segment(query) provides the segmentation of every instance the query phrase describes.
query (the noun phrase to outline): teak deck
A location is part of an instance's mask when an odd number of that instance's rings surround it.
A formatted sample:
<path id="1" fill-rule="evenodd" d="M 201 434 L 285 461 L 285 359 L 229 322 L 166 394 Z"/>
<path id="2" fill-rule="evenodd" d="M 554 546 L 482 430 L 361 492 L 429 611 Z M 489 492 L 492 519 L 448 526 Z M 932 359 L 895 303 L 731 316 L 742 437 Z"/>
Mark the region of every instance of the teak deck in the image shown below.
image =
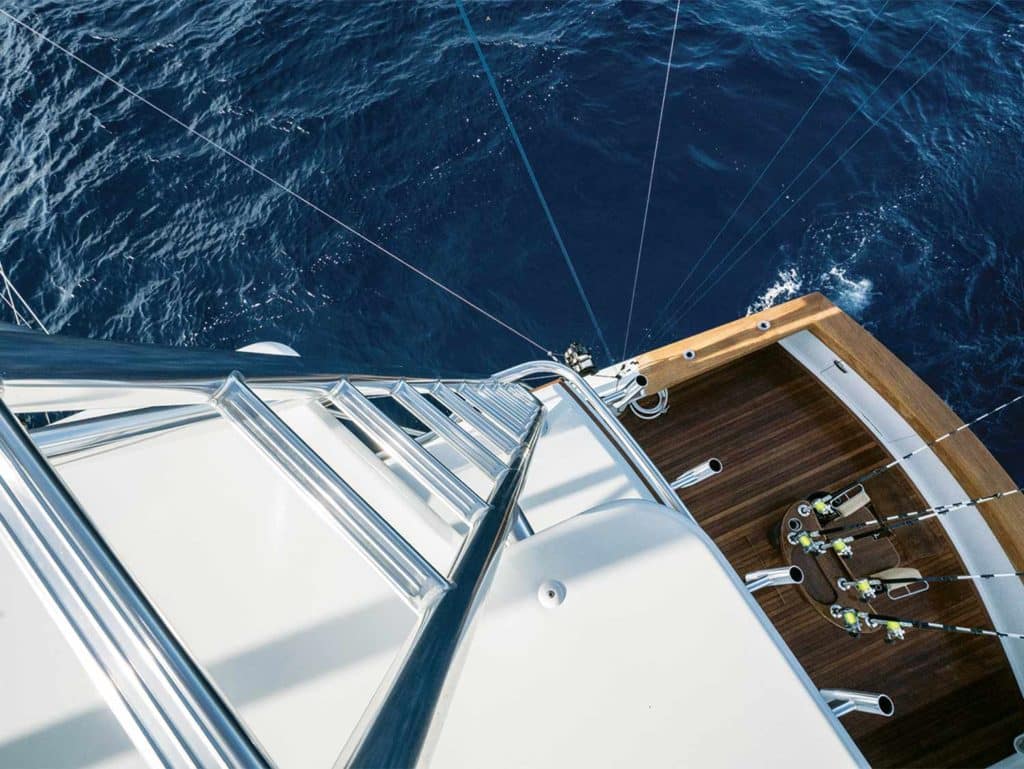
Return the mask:
<path id="1" fill-rule="evenodd" d="M 660 419 L 645 422 L 627 414 L 624 424 L 668 479 L 713 456 L 724 461 L 722 474 L 680 493 L 691 511 L 740 574 L 782 564 L 781 551 L 767 537 L 793 503 L 812 491 L 835 489 L 881 463 L 888 455 L 874 437 L 829 391 L 778 345 L 769 343 L 670 387 L 670 410 Z M 885 692 L 895 701 L 896 714 L 889 719 L 854 713 L 842 721 L 873 766 L 985 766 L 1012 753 L 1012 739 L 1024 731 L 1024 703 L 999 643 L 996 639 L 908 629 L 906 641 L 888 645 L 878 631 L 855 640 L 820 616 L 797 586 L 761 590 L 757 595 L 762 606 L 817 686 Z M 988 615 L 971 583 L 934 584 L 928 592 L 897 602 L 880 597 L 875 607 L 899 616 L 966 625 L 990 626 Z M 956 574 L 964 570 L 941 526 L 934 521 L 898 530 L 894 539 L 903 563 L 928 574 Z M 867 488 L 880 514 L 904 512 L 927 506 L 899 468 L 870 481 Z M 794 750 L 798 750 L 799 724 L 794 724 Z M 844 603 L 856 605 L 852 595 Z"/>

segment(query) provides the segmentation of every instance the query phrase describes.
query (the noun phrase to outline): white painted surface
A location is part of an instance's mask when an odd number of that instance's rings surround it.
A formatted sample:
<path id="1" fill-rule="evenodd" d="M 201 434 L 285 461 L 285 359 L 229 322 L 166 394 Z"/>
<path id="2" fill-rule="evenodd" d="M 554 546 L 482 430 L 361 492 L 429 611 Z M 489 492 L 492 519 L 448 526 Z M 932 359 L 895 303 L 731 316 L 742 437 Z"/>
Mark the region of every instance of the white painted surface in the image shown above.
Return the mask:
<path id="1" fill-rule="evenodd" d="M 545 422 L 541 438 L 537 446 L 520 500 L 521 507 L 534 530 L 538 532 L 591 508 L 620 499 L 654 499 L 619 452 L 594 422 L 561 385 L 552 385 L 535 392 L 545 407 Z"/>
<path id="2" fill-rule="evenodd" d="M 58 471 L 126 567 L 276 763 L 283 767 L 331 766 L 414 622 L 415 616 L 365 560 L 248 441 L 223 420 L 211 420 L 134 444 L 129 448 L 58 464 Z M 371 479 L 355 461 L 343 428 L 314 407 L 292 404 L 280 412 L 328 461 L 339 463 L 368 496 Z M 432 513 L 420 511 L 419 533 L 426 538 Z M 105 746 L 111 757 L 130 747 L 125 739 Z M 56 729 L 69 726 L 60 709 L 49 716 Z"/>
<path id="3" fill-rule="evenodd" d="M 864 764 L 862 757 L 833 717 L 760 620 L 726 563 L 696 526 L 669 509 L 647 501 L 623 501 L 562 522 L 507 549 L 477 621 L 432 758 L 436 767 L 672 767 L 840 767 Z M 550 579 L 565 585 L 564 601 L 543 606 L 537 588 Z"/>
<path id="4" fill-rule="evenodd" d="M 109 769 L 133 769 L 145 766 L 73 651 L 43 606 L 8 547 L 9 540 L 0 532 L 0 701 L 0 766 L 21 769 L 52 769 L 75 766 Z M 114 750 L 106 750 L 107 745 L 117 746 Z"/>
<path id="5" fill-rule="evenodd" d="M 859 417 L 891 454 L 901 456 L 923 445 L 925 441 L 914 431 L 910 424 L 845 361 L 840 361 L 845 373 L 835 365 L 837 355 L 808 331 L 802 331 L 781 341 L 782 346 L 843 401 L 845 405 Z M 976 508 L 964 508 L 938 518 L 964 563 L 968 573 L 986 573 L 1015 571 L 1004 550 Z M 965 500 L 970 497 L 930 448 L 900 465 L 930 507 Z M 995 627 L 1010 632 L 1024 632 L 1024 583 L 1014 579 L 980 581 L 975 584 Z M 1020 687 L 1024 692 L 1024 642 L 1000 639 L 1010 665 Z M 882 510 L 883 515 L 903 513 L 908 510 Z M 913 617 L 922 620 L 944 621 L 943 617 Z M 993 493 L 1007 489 L 990 489 L 985 492 Z M 936 525 L 930 522 L 920 525 Z"/>

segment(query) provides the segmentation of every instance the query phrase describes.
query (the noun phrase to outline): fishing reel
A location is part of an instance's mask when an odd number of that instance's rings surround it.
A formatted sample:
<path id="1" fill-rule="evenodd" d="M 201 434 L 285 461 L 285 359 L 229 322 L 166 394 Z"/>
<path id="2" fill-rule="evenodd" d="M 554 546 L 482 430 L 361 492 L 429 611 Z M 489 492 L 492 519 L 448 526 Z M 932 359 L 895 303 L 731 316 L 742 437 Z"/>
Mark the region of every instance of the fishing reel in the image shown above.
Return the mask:
<path id="1" fill-rule="evenodd" d="M 808 496 L 808 502 L 810 509 L 816 516 L 820 524 L 824 525 L 833 521 L 839 517 L 839 513 L 834 507 L 832 503 L 834 496 L 826 492 L 815 492 Z"/>
<path id="2" fill-rule="evenodd" d="M 792 531 L 787 534 L 787 540 L 791 545 L 801 547 L 804 553 L 817 555 L 826 552 L 829 546 L 827 541 L 817 539 L 810 533 L 806 531 Z"/>
<path id="3" fill-rule="evenodd" d="M 564 353 L 563 358 L 565 364 L 581 375 L 585 376 L 596 372 L 597 368 L 593 361 L 590 350 L 584 345 L 577 341 L 572 341 Z"/>
<path id="4" fill-rule="evenodd" d="M 881 620 L 867 619 L 868 626 L 873 628 L 884 627 L 885 631 L 884 641 L 891 644 L 905 639 L 905 632 L 904 627 L 899 621 L 893 620 Z"/>
<path id="5" fill-rule="evenodd" d="M 827 549 L 831 549 L 839 558 L 851 558 L 853 555 L 853 549 L 845 539 L 837 539 L 824 543 Z"/>
<path id="6" fill-rule="evenodd" d="M 829 612 L 834 619 L 840 620 L 843 628 L 848 634 L 855 638 L 859 637 L 863 630 L 863 626 L 860 613 L 855 610 L 844 607 L 838 604 L 835 604 L 830 607 Z"/>
<path id="7" fill-rule="evenodd" d="M 851 580 L 841 577 L 837 581 L 838 588 L 843 591 L 852 589 L 855 590 L 858 597 L 862 602 L 867 602 L 876 597 L 877 593 L 876 588 L 881 584 L 876 581 L 864 578 L 855 580 Z"/>

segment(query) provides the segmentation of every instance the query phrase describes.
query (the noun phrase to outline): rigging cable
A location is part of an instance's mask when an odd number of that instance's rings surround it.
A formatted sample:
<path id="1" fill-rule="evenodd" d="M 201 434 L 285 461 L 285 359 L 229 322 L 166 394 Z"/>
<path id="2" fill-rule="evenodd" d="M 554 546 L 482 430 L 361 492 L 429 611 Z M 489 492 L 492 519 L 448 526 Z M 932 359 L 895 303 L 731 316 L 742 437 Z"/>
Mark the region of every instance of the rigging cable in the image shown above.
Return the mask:
<path id="1" fill-rule="evenodd" d="M 718 241 L 758 185 L 786 147 L 850 58 L 863 41 L 880 15 L 886 10 L 891 0 L 886 0 L 873 16 L 853 45 L 842 59 L 806 109 L 790 130 L 782 142 L 721 227 L 693 265 L 663 307 L 662 312 L 671 305 Z M 645 337 L 648 338 L 653 331 L 653 327 Z"/>
<path id="2" fill-rule="evenodd" d="M 464 7 L 463 0 L 454 0 L 466 28 L 495 98 L 532 184 L 560 251 L 602 346 L 610 361 L 614 359 L 593 309 L 549 207 L 533 168 L 529 160 L 496 81 L 468 15 Z"/>
<path id="3" fill-rule="evenodd" d="M 46 334 L 50 333 L 47 327 L 39 317 L 30 304 L 18 290 L 8 275 L 4 266 L 0 262 L 0 281 L 3 285 L 3 296 L 2 300 L 12 312 L 16 324 L 31 328 L 33 322 Z M 21 310 L 17 307 L 20 302 Z"/>
<path id="4" fill-rule="evenodd" d="M 674 318 L 671 322 L 678 322 L 691 310 L 775 228 L 831 171 L 843 161 L 846 157 L 911 91 L 953 50 L 958 46 L 966 36 L 975 30 L 980 23 L 999 4 L 999 0 L 995 0 L 992 4 L 917 78 L 878 117 L 872 120 L 870 124 L 844 152 L 830 165 L 785 209 L 780 216 L 773 220 L 763 232 L 697 296 L 682 310 L 682 314 Z M 779 201 L 778 197 L 769 209 Z M 723 264 L 728 254 L 721 260 Z"/>
<path id="5" fill-rule="evenodd" d="M 438 280 L 370 238 L 241 157 L 124 84 L 99 69 L 67 48 L 58 43 L 36 28 L 0 8 L 0 14 L 100 77 L 178 125 L 192 135 L 233 160 L 285 193 L 335 224 L 341 227 L 357 238 L 429 282 L 449 295 L 497 324 L 547 355 L 554 356 L 552 352 L 533 339 Z"/>
<path id="6" fill-rule="evenodd" d="M 677 0 L 662 94 L 654 146 L 651 163 L 649 179 L 644 209 L 638 250 L 623 346 L 622 359 L 626 358 L 637 289 L 641 258 L 644 246 L 648 217 L 662 128 L 663 119 L 671 70 L 681 5 L 682 0 Z"/>

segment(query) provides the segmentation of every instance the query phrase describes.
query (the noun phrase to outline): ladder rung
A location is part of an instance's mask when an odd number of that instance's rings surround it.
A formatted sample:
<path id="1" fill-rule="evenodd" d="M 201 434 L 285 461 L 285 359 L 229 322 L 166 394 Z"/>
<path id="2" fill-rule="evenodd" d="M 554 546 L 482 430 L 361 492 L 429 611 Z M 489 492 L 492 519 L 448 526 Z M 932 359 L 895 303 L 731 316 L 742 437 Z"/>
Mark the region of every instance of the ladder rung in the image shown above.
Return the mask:
<path id="1" fill-rule="evenodd" d="M 210 399 L 217 409 L 272 461 L 283 474 L 325 511 L 364 556 L 389 580 L 396 590 L 415 606 L 448 588 L 447 581 L 375 510 L 367 503 L 265 403 L 252 392 L 237 372 L 232 374 Z"/>
<path id="2" fill-rule="evenodd" d="M 508 456 L 518 447 L 519 443 L 515 436 L 500 427 L 491 420 L 484 417 L 464 399 L 443 383 L 437 382 L 429 388 L 429 393 L 456 417 L 472 427 L 494 448 Z"/>
<path id="3" fill-rule="evenodd" d="M 534 404 L 528 405 L 521 403 L 505 390 L 497 386 L 487 384 L 479 385 L 479 390 L 502 405 L 507 409 L 518 416 L 521 421 L 525 423 L 529 423 L 536 412 L 536 407 Z"/>
<path id="4" fill-rule="evenodd" d="M 504 383 L 498 382 L 497 386 L 502 387 L 513 397 L 518 401 L 530 407 L 539 405 L 539 401 L 537 397 L 530 392 L 527 388 L 520 384 Z"/>
<path id="5" fill-rule="evenodd" d="M 342 380 L 328 392 L 328 398 L 336 406 L 375 442 L 382 447 L 429 491 L 436 494 L 459 517 L 468 522 L 488 507 L 480 498 L 442 463 L 408 435 L 354 386 L 346 380 Z"/>
<path id="6" fill-rule="evenodd" d="M 392 387 L 391 396 L 417 419 L 448 443 L 492 478 L 496 478 L 506 470 L 506 465 L 468 433 L 447 417 L 426 398 L 402 380 Z"/>
<path id="7" fill-rule="evenodd" d="M 517 415 L 524 423 L 529 422 L 536 410 L 537 404 L 526 404 L 520 401 L 511 394 L 505 387 L 498 385 L 482 385 L 481 390 L 489 394 L 494 398 L 503 404 L 511 411 Z"/>
<path id="8" fill-rule="evenodd" d="M 521 441 L 525 432 L 525 424 L 515 416 L 498 406 L 475 389 L 462 384 L 456 391 L 463 399 L 508 436 L 517 444 Z"/>

